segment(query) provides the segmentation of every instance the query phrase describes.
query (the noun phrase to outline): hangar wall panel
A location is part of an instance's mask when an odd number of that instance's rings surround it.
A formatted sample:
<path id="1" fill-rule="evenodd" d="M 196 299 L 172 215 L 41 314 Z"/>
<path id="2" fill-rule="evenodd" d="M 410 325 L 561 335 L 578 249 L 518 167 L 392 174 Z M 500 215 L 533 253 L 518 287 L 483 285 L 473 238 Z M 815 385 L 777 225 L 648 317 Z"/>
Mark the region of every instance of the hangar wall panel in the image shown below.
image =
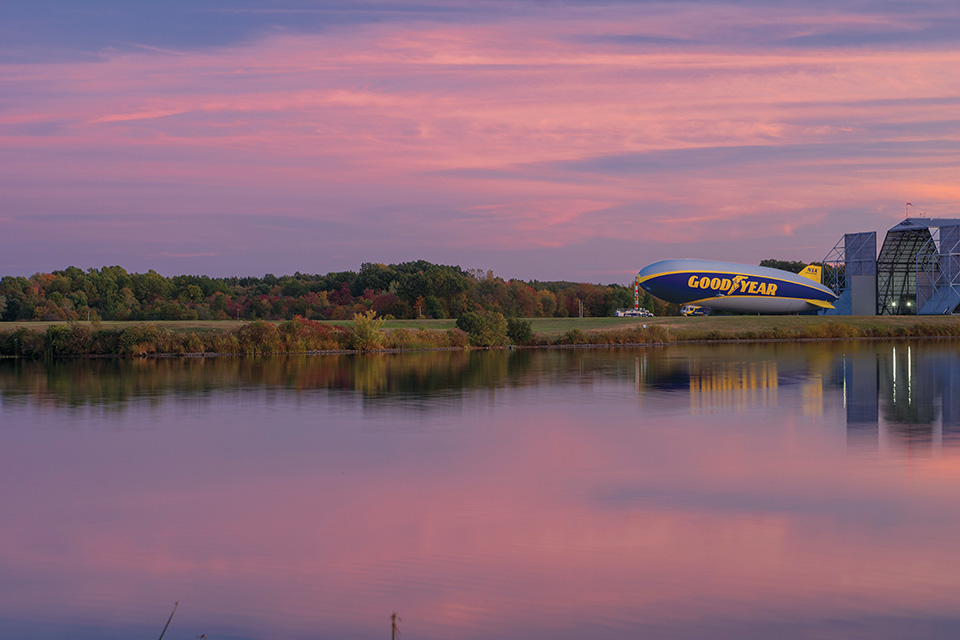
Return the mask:
<path id="1" fill-rule="evenodd" d="M 851 315 L 876 315 L 877 301 L 877 280 L 876 275 L 855 275 L 848 277 L 850 281 L 851 301 Z"/>
<path id="2" fill-rule="evenodd" d="M 846 267 L 845 272 L 846 288 L 850 293 L 851 306 L 849 312 L 853 315 L 875 315 L 877 308 L 877 265 L 876 232 L 844 234 L 845 258 Z"/>

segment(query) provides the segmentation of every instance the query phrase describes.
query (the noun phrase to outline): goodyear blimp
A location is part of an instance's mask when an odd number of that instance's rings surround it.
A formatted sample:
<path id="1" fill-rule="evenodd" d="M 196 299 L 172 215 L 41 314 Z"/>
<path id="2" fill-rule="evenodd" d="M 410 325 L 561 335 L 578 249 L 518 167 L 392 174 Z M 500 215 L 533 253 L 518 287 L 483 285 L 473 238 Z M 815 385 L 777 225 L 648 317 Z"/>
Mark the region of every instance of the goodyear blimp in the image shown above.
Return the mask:
<path id="1" fill-rule="evenodd" d="M 799 274 L 773 268 L 733 263 L 690 259 L 671 259 L 656 262 L 639 271 L 637 278 L 638 285 L 654 296 L 668 302 L 742 313 L 786 314 L 833 308 L 838 296 L 821 282 L 821 267 L 811 264 Z"/>

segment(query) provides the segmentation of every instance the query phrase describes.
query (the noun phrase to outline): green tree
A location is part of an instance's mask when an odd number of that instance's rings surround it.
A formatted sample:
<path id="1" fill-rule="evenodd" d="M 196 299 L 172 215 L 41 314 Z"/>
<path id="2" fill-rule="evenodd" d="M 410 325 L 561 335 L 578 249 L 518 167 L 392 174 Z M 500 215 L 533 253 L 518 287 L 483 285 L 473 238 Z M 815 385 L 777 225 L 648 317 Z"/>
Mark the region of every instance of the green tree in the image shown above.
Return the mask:
<path id="1" fill-rule="evenodd" d="M 302 282 L 300 280 L 290 276 L 283 276 L 279 281 L 281 288 L 281 295 L 289 297 L 299 297 L 306 294 L 309 290 L 307 286 Z"/>
<path id="2" fill-rule="evenodd" d="M 799 261 L 788 261 L 773 259 L 765 259 L 760 261 L 760 266 L 778 269 L 795 273 L 800 273 L 807 265 L 807 263 Z"/>
<path id="3" fill-rule="evenodd" d="M 469 311 L 462 314 L 456 321 L 456 327 L 468 334 L 478 332 L 482 324 L 482 319 L 479 313 L 473 311 Z"/>
<path id="4" fill-rule="evenodd" d="M 71 330 L 67 325 L 52 325 L 47 328 L 44 338 L 43 346 L 44 356 L 49 357 L 55 357 L 68 354 Z"/>
<path id="5" fill-rule="evenodd" d="M 364 291 L 369 290 L 376 292 L 382 292 L 389 291 L 392 282 L 397 281 L 398 275 L 395 269 L 386 265 L 377 263 L 362 263 L 359 273 L 351 285 L 351 292 L 356 297 L 362 295 Z"/>
<path id="6" fill-rule="evenodd" d="M 618 285 L 608 285 L 611 291 L 610 302 L 607 311 L 607 315 L 611 316 L 615 315 L 616 310 L 622 308 L 632 308 L 634 305 L 634 296 L 633 291 L 625 287 Z"/>
<path id="7" fill-rule="evenodd" d="M 469 335 L 470 345 L 486 347 L 507 345 L 507 322 L 503 314 L 493 311 L 484 311 L 480 312 L 467 312 L 457 319 L 457 327 Z"/>
<path id="8" fill-rule="evenodd" d="M 201 287 L 195 284 L 189 284 L 181 289 L 178 295 L 178 299 L 181 303 L 198 302 L 204 298 L 203 291 Z"/>
<path id="9" fill-rule="evenodd" d="M 426 297 L 424 301 L 424 307 L 423 311 L 425 315 L 437 319 L 441 319 L 446 318 L 446 313 L 440 300 L 437 296 L 430 295 Z"/>
<path id="10" fill-rule="evenodd" d="M 531 322 L 521 318 L 512 318 L 507 321 L 507 335 L 514 343 L 519 345 L 529 343 L 533 335 Z"/>

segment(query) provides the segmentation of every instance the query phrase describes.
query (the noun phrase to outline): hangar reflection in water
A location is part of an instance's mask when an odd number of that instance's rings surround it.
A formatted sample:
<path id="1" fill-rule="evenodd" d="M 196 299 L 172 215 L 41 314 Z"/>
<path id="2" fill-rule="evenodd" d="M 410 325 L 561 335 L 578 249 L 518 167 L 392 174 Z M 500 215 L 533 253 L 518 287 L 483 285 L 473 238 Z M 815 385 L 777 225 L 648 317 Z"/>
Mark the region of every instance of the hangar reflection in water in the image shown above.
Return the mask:
<path id="1" fill-rule="evenodd" d="M 960 438 L 960 357 L 955 347 L 946 348 L 938 342 L 890 344 L 874 352 L 844 354 L 838 361 L 836 376 L 841 382 L 849 432 L 852 436 L 868 441 L 894 437 L 908 444 Z"/>
<path id="2" fill-rule="evenodd" d="M 923 341 L 729 345 L 697 349 L 681 347 L 669 349 L 665 353 L 637 357 L 638 388 L 649 392 L 689 392 L 691 412 L 698 413 L 782 406 L 799 407 L 803 417 L 821 416 L 825 409 L 845 413 L 847 432 L 852 445 L 909 446 L 924 443 L 936 444 L 949 439 L 960 439 L 960 346 L 954 341 L 928 340 Z M 705 349 L 714 349 L 707 358 Z"/>

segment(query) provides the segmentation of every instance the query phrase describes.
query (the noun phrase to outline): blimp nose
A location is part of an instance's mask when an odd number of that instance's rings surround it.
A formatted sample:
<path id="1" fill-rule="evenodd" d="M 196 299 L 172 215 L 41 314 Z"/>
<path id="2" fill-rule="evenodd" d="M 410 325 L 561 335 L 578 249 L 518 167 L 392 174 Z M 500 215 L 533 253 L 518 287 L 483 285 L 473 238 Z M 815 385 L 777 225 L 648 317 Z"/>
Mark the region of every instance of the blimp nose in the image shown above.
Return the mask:
<path id="1" fill-rule="evenodd" d="M 644 281 L 653 276 L 663 271 L 662 266 L 664 267 L 665 261 L 659 261 L 646 266 L 637 273 L 637 280 L 640 281 L 641 286 L 645 285 Z"/>

